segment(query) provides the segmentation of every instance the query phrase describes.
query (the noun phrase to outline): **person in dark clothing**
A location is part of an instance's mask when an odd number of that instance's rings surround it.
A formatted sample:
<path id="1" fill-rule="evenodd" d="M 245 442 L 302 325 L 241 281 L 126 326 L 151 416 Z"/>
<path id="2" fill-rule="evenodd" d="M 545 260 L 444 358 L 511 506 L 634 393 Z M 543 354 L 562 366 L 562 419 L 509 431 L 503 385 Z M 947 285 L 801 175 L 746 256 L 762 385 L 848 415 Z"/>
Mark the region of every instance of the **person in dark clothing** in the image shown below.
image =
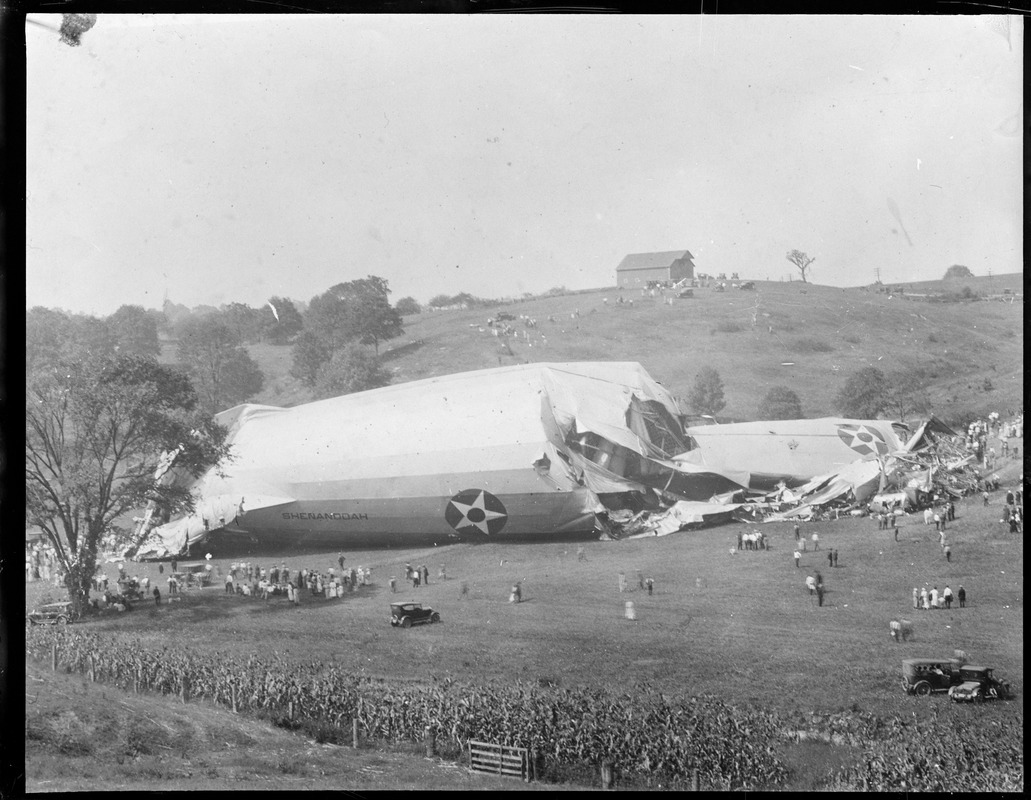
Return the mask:
<path id="1" fill-rule="evenodd" d="M 797 523 L 794 526 L 794 533 L 795 539 L 797 542 L 800 538 L 800 527 Z"/>
<path id="2" fill-rule="evenodd" d="M 164 570 L 163 568 L 163 564 L 159 564 L 158 566 L 159 574 L 163 574 Z"/>
<path id="3" fill-rule="evenodd" d="M 645 582 L 649 596 L 653 595 L 653 586 L 654 582 L 652 578 L 648 577 Z"/>
<path id="4" fill-rule="evenodd" d="M 155 603 L 156 607 L 160 605 L 160 592 L 157 586 L 155 586 L 152 593 L 154 598 Z"/>
<path id="5" fill-rule="evenodd" d="M 838 562 L 838 550 L 834 548 L 833 553 L 833 566 L 837 568 Z"/>
<path id="6" fill-rule="evenodd" d="M 829 567 L 833 567 L 833 551 L 828 551 L 827 554 L 828 561 L 828 565 Z"/>
<path id="7" fill-rule="evenodd" d="M 173 558 L 172 558 L 170 564 L 172 573 L 179 571 L 177 569 L 177 559 Z"/>
<path id="8" fill-rule="evenodd" d="M 957 596 L 959 603 L 959 608 L 964 608 L 966 600 L 966 593 L 964 587 L 960 585 L 957 592 Z"/>
<path id="9" fill-rule="evenodd" d="M 338 558 L 338 563 L 341 570 L 343 570 L 345 560 L 346 560 L 343 554 L 341 553 Z"/>

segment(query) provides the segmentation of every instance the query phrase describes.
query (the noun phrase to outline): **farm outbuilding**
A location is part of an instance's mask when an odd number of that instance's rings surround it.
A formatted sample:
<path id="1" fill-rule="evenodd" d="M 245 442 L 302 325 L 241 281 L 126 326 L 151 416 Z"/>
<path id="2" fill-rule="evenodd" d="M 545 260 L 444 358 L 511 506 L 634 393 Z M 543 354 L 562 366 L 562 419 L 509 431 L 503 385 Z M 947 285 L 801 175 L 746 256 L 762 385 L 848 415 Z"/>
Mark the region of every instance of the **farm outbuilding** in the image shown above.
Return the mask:
<path id="1" fill-rule="evenodd" d="M 686 250 L 631 254 L 626 255 L 617 267 L 617 288 L 645 288 L 649 282 L 672 282 L 694 278 L 693 254 Z"/>

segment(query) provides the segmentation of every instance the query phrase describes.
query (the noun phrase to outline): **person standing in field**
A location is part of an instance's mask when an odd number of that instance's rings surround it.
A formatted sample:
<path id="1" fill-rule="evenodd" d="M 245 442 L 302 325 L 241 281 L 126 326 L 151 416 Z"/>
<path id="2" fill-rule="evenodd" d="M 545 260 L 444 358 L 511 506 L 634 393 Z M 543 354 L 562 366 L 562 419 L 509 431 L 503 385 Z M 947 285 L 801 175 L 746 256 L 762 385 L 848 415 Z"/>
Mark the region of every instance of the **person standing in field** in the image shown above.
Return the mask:
<path id="1" fill-rule="evenodd" d="M 829 567 L 833 567 L 833 551 L 827 551 L 828 565 Z"/>
<path id="2" fill-rule="evenodd" d="M 800 567 L 800 559 L 801 555 L 800 551 L 796 548 L 793 555 L 797 569 Z"/>
<path id="3" fill-rule="evenodd" d="M 654 583 L 653 578 L 649 576 L 645 581 L 645 585 L 646 585 L 649 597 L 653 595 L 653 587 Z"/>
<path id="4" fill-rule="evenodd" d="M 833 566 L 836 567 L 838 566 L 838 550 L 834 548 L 833 553 Z"/>
<path id="5" fill-rule="evenodd" d="M 957 592 L 957 598 L 959 602 L 959 608 L 965 608 L 966 602 L 966 593 L 964 587 L 960 585 Z"/>
<path id="6" fill-rule="evenodd" d="M 814 552 L 819 550 L 819 537 L 817 532 L 814 532 L 811 537 L 813 545 Z"/>
<path id="7" fill-rule="evenodd" d="M 793 528 L 795 539 L 797 543 L 800 539 L 800 526 L 796 523 Z"/>
<path id="8" fill-rule="evenodd" d="M 946 609 L 951 609 L 953 594 L 949 586 L 947 584 L 943 591 L 943 598 Z"/>
<path id="9" fill-rule="evenodd" d="M 914 586 L 912 593 L 912 601 L 914 609 L 919 610 L 919 596 L 918 589 Z"/>

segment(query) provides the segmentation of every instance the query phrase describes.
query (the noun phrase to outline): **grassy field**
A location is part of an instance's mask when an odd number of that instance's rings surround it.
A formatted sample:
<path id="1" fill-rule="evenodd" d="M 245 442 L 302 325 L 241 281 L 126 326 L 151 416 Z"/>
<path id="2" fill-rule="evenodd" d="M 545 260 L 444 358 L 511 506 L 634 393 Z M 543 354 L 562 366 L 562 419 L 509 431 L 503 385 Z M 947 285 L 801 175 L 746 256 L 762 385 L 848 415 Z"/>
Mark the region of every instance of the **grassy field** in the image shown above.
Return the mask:
<path id="1" fill-rule="evenodd" d="M 715 365 L 724 380 L 727 405 L 722 413 L 730 418 L 755 419 L 760 398 L 774 385 L 786 385 L 799 393 L 806 417 L 837 415 L 834 397 L 850 374 L 871 364 L 885 371 L 924 369 L 927 392 L 936 414 L 947 419 L 965 410 L 1014 412 L 1023 406 L 1023 304 L 981 302 L 940 304 L 906 300 L 859 289 L 845 289 L 799 283 L 756 281 L 756 291 L 696 289 L 695 297 L 664 304 L 661 299 L 625 293 L 635 304 L 615 305 L 619 291 L 608 289 L 520 301 L 503 307 L 510 314 L 531 316 L 539 322 L 529 341 L 513 340 L 507 354 L 484 324 L 502 308 L 428 312 L 404 318 L 405 334 L 381 346 L 382 356 L 396 383 L 458 372 L 526 362 L 604 360 L 637 361 L 677 396 L 686 397 L 700 368 Z M 312 393 L 288 374 L 291 348 L 255 344 L 248 349 L 266 374 L 266 387 L 252 401 L 287 406 L 309 401 Z M 994 388 L 984 392 L 986 379 Z"/>
<path id="2" fill-rule="evenodd" d="M 963 501 L 948 533 L 954 560 L 947 564 L 933 534 L 915 515 L 904 519 L 898 544 L 870 520 L 847 519 L 802 526 L 820 534 L 821 548 L 794 564 L 791 525 L 763 525 L 773 544 L 769 551 L 730 553 L 742 524 L 621 542 L 585 541 L 586 561 L 577 560 L 577 543 L 459 545 L 346 552 L 348 563 L 373 567 L 373 584 L 341 599 L 303 598 L 301 606 L 225 595 L 221 585 L 187 592 L 176 605 L 142 603 L 128 614 L 108 614 L 82 624 L 100 633 L 138 638 L 151 647 L 189 648 L 202 653 L 284 653 L 295 659 L 328 661 L 357 674 L 396 680 L 453 679 L 462 683 L 529 681 L 564 687 L 590 686 L 631 693 L 645 686 L 678 696 L 711 695 L 737 705 L 767 708 L 800 720 L 832 713 L 911 714 L 926 724 L 971 725 L 988 732 L 1023 730 L 1023 541 L 998 523 L 999 493 L 985 509 L 977 499 Z M 702 366 L 717 366 L 727 387 L 725 417 L 751 419 L 765 390 L 780 383 L 798 391 L 807 417 L 835 414 L 833 398 L 848 375 L 863 366 L 925 370 L 935 413 L 946 418 L 966 410 L 1012 412 L 1023 407 L 1022 304 L 976 302 L 945 305 L 904 300 L 864 290 L 757 281 L 757 292 L 701 290 L 671 306 L 637 293 L 633 306 L 613 303 L 619 293 L 612 288 L 515 302 L 503 310 L 537 318 L 538 329 L 503 353 L 483 323 L 501 308 L 425 313 L 405 318 L 405 335 L 382 348 L 395 382 L 529 361 L 636 360 L 681 398 Z M 29 663 L 27 667 L 27 790 L 34 791 L 204 789 L 516 789 L 520 783 L 474 778 L 453 765 L 422 758 L 411 748 L 368 747 L 357 752 L 315 744 L 289 732 L 197 702 L 184 706 L 168 698 L 128 695 Z M 958 708 L 943 697 L 911 698 L 900 690 L 900 661 L 907 656 L 949 656 L 955 648 L 996 669 L 1016 690 L 1016 699 L 993 705 Z M 864 756 L 855 748 L 785 741 L 778 756 L 792 770 L 788 790 L 820 789 L 841 765 Z M 251 401 L 288 406 L 311 400 L 311 392 L 289 375 L 290 347 L 250 346 L 266 377 L 265 390 Z M 336 564 L 337 552 L 217 552 L 211 563 L 224 574 L 232 560 L 324 570 Z M 441 612 L 443 624 L 399 630 L 388 625 L 390 600 L 419 599 Z M 965 586 L 969 608 L 919 613 L 911 608 L 912 588 Z M 429 565 L 430 584 L 414 591 L 402 580 L 405 562 Z M 888 620 L 900 616 L 913 620 L 914 641 L 896 645 L 888 635 Z M 828 590 L 823 608 L 804 589 L 804 577 L 820 569 Z M 60 588 L 28 583 L 27 604 L 63 596 Z M 130 573 L 166 583 L 156 564 L 130 564 Z M 1012 459 L 998 471 L 1013 486 L 1022 463 Z M 637 588 L 637 572 L 656 581 L 653 596 Z M 509 588 L 521 580 L 524 603 L 508 603 Z M 616 588 L 622 570 L 633 590 L 623 595 Z M 162 359 L 174 362 L 174 343 L 165 342 Z M 826 549 L 840 553 L 837 567 L 827 566 Z M 634 602 L 637 620 L 624 618 L 626 601 Z M 948 288 L 940 282 L 916 287 L 930 293 Z M 398 576 L 398 594 L 389 592 L 389 576 Z M 448 579 L 435 578 L 443 563 Z"/>
<path id="3" fill-rule="evenodd" d="M 373 566 L 373 585 L 337 600 L 304 597 L 301 606 L 225 595 L 220 586 L 190 591 L 175 605 L 142 604 L 130 613 L 109 615 L 86 623 L 95 630 L 138 637 L 150 647 L 185 647 L 204 652 L 280 652 L 300 661 L 319 659 L 365 675 L 410 681 L 450 677 L 462 682 L 545 681 L 562 686 L 598 686 L 621 692 L 645 685 L 675 694 L 712 694 L 734 704 L 749 704 L 793 714 L 865 711 L 883 715 L 901 711 L 925 718 L 935 709 L 948 718 L 1005 727 L 1023 724 L 1023 539 L 1008 533 L 998 521 L 1000 493 L 985 508 L 977 497 L 961 502 L 948 534 L 954 557 L 946 563 L 934 532 L 914 514 L 902 522 L 898 544 L 871 520 L 846 519 L 802 526 L 804 533 L 820 532 L 820 551 L 806 553 L 797 569 L 791 556 L 795 541 L 788 523 L 764 524 L 773 546 L 768 551 L 730 553 L 741 525 L 617 542 L 586 542 L 584 562 L 577 558 L 577 543 L 473 545 L 347 552 L 348 563 Z M 973 661 L 993 666 L 1015 688 L 1016 699 L 990 706 L 953 707 L 945 697 L 911 698 L 900 690 L 900 661 L 907 656 L 949 656 L 955 648 L 965 650 Z M 796 788 L 814 787 L 853 752 L 824 749 L 815 761 L 787 744 L 784 759 L 797 761 Z M 439 609 L 443 623 L 402 630 L 389 627 L 389 601 L 412 597 Z M 911 609 L 912 587 L 967 588 L 968 608 L 925 612 Z M 248 556 L 255 564 L 326 569 L 337 561 L 337 552 L 263 553 Z M 55 777 L 53 756 L 29 751 L 29 789 Z M 897 645 L 888 635 L 888 620 L 901 615 L 914 621 L 915 640 Z M 430 566 L 430 584 L 414 590 L 402 580 L 405 562 Z M 818 569 L 828 589 L 823 608 L 804 589 L 804 578 Z M 162 580 L 156 564 L 131 564 L 130 572 Z M 637 587 L 637 571 L 656 580 L 652 597 Z M 509 604 L 509 587 L 522 580 L 524 602 Z M 999 472 L 1005 481 L 1014 480 L 1021 464 L 1012 460 Z M 159 775 L 138 779 L 150 789 L 165 785 Z M 618 592 L 618 572 L 626 573 L 632 592 Z M 29 584 L 30 604 L 50 589 Z M 826 549 L 839 551 L 838 567 L 827 566 Z M 637 620 L 624 619 L 625 601 L 634 602 Z M 234 558 L 217 557 L 211 563 L 224 572 Z M 390 594 L 389 576 L 398 576 L 399 594 Z M 276 768 L 264 755 L 259 774 Z M 335 787 L 352 789 L 350 772 Z M 229 765 L 210 767 L 225 778 Z M 435 578 L 442 563 L 448 579 Z"/>

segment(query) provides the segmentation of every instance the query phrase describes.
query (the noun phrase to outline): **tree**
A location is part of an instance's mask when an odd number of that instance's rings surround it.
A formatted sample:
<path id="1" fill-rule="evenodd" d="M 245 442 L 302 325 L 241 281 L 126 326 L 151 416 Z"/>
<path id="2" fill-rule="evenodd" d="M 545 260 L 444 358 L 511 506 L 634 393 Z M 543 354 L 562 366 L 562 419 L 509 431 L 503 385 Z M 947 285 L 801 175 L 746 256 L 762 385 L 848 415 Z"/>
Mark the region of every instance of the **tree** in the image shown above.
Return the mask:
<path id="1" fill-rule="evenodd" d="M 47 364 L 53 364 L 73 354 L 80 357 L 88 355 L 97 356 L 110 356 L 116 353 L 117 339 L 107 321 L 86 315 L 74 315 L 41 307 L 35 307 L 26 314 L 26 361 L 29 369 Z"/>
<path id="2" fill-rule="evenodd" d="M 373 275 L 368 278 L 342 283 L 332 287 L 324 293 L 312 299 L 306 320 L 307 327 L 335 351 L 353 341 L 374 345 L 377 355 L 379 342 L 404 334 L 400 313 L 388 303 L 389 288 L 386 280 Z"/>
<path id="3" fill-rule="evenodd" d="M 763 420 L 799 419 L 803 418 L 801 402 L 797 394 L 789 388 L 782 386 L 773 386 L 764 396 L 760 402 L 758 410 L 758 419 Z"/>
<path id="4" fill-rule="evenodd" d="M 255 343 L 261 341 L 265 324 L 265 316 L 260 309 L 253 308 L 242 303 L 236 302 L 221 307 L 222 320 L 234 333 L 241 343 Z M 266 306 L 265 311 L 271 320 L 271 313 Z"/>
<path id="5" fill-rule="evenodd" d="M 816 260 L 815 257 L 810 257 L 804 252 L 796 249 L 792 249 L 786 254 L 786 258 L 800 270 L 803 283 L 807 282 L 806 273 L 812 263 Z"/>
<path id="6" fill-rule="evenodd" d="M 244 401 L 261 390 L 265 379 L 258 365 L 240 345 L 239 337 L 215 313 L 187 319 L 179 325 L 178 360 L 186 369 L 197 391 L 202 409 L 212 415 Z"/>
<path id="7" fill-rule="evenodd" d="M 886 399 L 887 377 L 876 367 L 864 367 L 848 378 L 836 397 L 836 404 L 840 411 L 847 417 L 861 419 L 874 419 L 886 408 Z"/>
<path id="8" fill-rule="evenodd" d="M 330 361 L 325 364 L 319 372 L 315 388 L 315 399 L 320 399 L 358 392 L 390 385 L 390 375 L 382 367 L 378 359 L 356 343 L 351 343 L 335 353 Z"/>
<path id="9" fill-rule="evenodd" d="M 724 386 L 718 371 L 711 367 L 703 367 L 696 376 L 694 384 L 688 396 L 688 401 L 690 405 L 697 413 L 714 415 L 724 408 L 726 404 L 724 396 Z"/>
<path id="10" fill-rule="evenodd" d="M 155 499 L 171 511 L 192 511 L 192 501 L 187 488 L 157 485 L 154 475 L 163 453 L 179 449 L 175 464 L 196 475 L 227 457 L 226 430 L 196 408 L 196 396 L 188 379 L 181 372 L 140 356 L 99 356 L 82 351 L 70 358 L 29 372 L 26 383 L 26 521 L 40 528 L 55 551 L 70 601 L 77 613 L 86 613 L 97 557 L 106 536 L 118 533 L 113 524 L 118 517 Z"/>
<path id="11" fill-rule="evenodd" d="M 26 339 L 25 346 L 27 371 L 34 369 L 56 364 L 62 357 L 71 338 L 71 322 L 68 316 L 59 311 L 37 306 L 29 310 L 26 315 Z"/>
<path id="12" fill-rule="evenodd" d="M 886 376 L 883 391 L 883 411 L 893 418 L 905 423 L 907 416 L 915 413 L 921 413 L 929 408 L 930 402 L 917 377 L 911 373 L 899 372 Z"/>
<path id="13" fill-rule="evenodd" d="M 161 351 L 158 335 L 157 321 L 154 316 L 138 305 L 123 305 L 106 320 L 117 341 L 118 353 L 124 355 L 159 356 Z"/>
<path id="14" fill-rule="evenodd" d="M 944 279 L 965 278 L 973 278 L 974 276 L 971 270 L 964 265 L 954 264 L 948 268 L 944 275 Z"/>
<path id="15" fill-rule="evenodd" d="M 309 331 L 303 331 L 296 339 L 292 351 L 293 363 L 290 369 L 290 374 L 310 387 L 314 387 L 320 369 L 332 356 L 332 351 L 313 333 Z"/>
<path id="16" fill-rule="evenodd" d="M 398 313 L 402 315 L 409 315 L 421 313 L 421 307 L 417 301 L 411 297 L 405 297 L 398 300 L 395 306 Z"/>
<path id="17" fill-rule="evenodd" d="M 294 303 L 288 298 L 273 296 L 265 307 L 261 310 L 264 334 L 268 341 L 276 345 L 284 345 L 290 342 L 304 327 L 303 320 Z M 275 314 L 271 309 L 275 307 Z"/>

